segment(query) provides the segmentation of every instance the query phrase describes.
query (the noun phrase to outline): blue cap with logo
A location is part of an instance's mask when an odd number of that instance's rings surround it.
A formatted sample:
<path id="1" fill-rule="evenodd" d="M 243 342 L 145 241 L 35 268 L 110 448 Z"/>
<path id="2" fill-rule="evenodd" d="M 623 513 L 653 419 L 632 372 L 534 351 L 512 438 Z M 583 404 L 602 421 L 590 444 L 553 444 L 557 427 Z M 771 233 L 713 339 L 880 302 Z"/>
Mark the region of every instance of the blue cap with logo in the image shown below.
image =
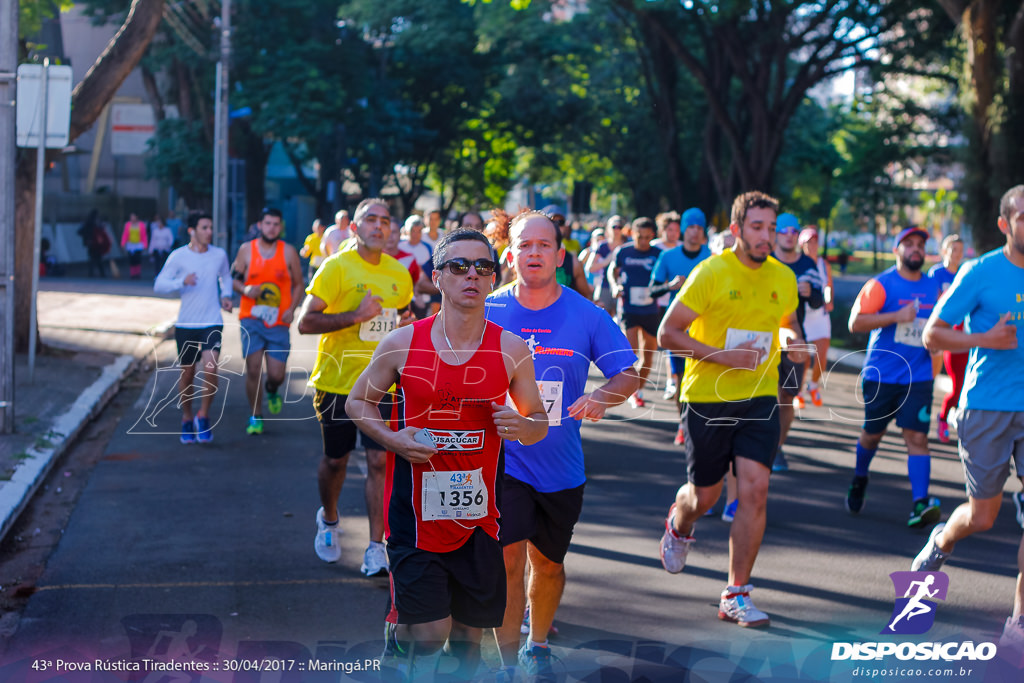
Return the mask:
<path id="1" fill-rule="evenodd" d="M 697 225 L 706 230 L 706 219 L 705 215 L 701 209 L 693 207 L 686 210 L 683 214 L 681 220 L 681 224 L 684 230 L 691 225 Z"/>

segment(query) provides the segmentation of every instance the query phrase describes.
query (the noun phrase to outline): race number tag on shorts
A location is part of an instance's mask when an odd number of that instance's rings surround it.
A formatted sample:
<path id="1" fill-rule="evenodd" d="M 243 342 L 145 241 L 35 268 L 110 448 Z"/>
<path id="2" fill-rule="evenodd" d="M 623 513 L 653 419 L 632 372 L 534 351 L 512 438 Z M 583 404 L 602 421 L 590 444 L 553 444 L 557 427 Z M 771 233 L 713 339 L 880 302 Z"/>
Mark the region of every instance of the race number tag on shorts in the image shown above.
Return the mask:
<path id="1" fill-rule="evenodd" d="M 361 323 L 359 331 L 359 338 L 363 341 L 373 342 L 382 340 L 385 335 L 397 327 L 399 319 L 397 309 L 391 308 L 384 308 L 382 313 L 367 321 Z"/>
<path id="2" fill-rule="evenodd" d="M 548 419 L 549 426 L 560 426 L 563 407 L 563 381 L 537 381 L 539 391 Z"/>
<path id="3" fill-rule="evenodd" d="M 252 316 L 262 321 L 267 326 L 274 326 L 278 321 L 279 309 L 277 306 L 259 305 L 253 305 L 250 310 Z"/>
<path id="4" fill-rule="evenodd" d="M 653 304 L 653 299 L 650 293 L 649 287 L 643 286 L 645 287 L 629 287 L 629 301 L 631 306 L 647 306 Z"/>
<path id="5" fill-rule="evenodd" d="M 926 318 L 915 318 L 911 323 L 898 323 L 895 332 L 895 342 L 916 347 L 923 347 L 923 332 L 926 322 Z"/>
<path id="6" fill-rule="evenodd" d="M 424 472 L 422 480 L 422 520 L 439 520 L 476 519 L 486 516 L 488 507 L 488 492 L 482 478 L 482 468 L 469 471 L 456 471 Z"/>

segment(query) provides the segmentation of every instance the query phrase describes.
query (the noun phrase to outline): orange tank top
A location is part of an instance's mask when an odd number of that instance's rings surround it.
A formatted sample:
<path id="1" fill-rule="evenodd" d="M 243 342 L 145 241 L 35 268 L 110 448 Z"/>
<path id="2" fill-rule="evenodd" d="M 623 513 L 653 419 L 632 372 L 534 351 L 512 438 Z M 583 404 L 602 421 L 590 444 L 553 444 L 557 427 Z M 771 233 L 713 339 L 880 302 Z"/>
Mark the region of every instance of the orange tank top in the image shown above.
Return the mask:
<path id="1" fill-rule="evenodd" d="M 286 324 L 280 321 L 282 314 L 292 306 L 292 283 L 284 252 L 284 245 L 280 240 L 276 243 L 274 255 L 267 260 L 263 257 L 257 245 L 258 239 L 250 240 L 250 255 L 248 273 L 245 286 L 255 285 L 259 287 L 260 293 L 256 300 L 242 295 L 239 318 L 254 318 L 262 320 L 267 327 Z"/>

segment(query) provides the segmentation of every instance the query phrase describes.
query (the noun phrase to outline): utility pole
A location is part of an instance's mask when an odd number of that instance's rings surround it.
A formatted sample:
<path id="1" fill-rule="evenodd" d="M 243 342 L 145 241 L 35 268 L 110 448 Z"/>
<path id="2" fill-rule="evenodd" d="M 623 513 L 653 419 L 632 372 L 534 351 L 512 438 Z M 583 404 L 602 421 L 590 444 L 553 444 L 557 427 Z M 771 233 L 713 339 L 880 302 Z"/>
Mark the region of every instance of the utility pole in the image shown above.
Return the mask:
<path id="1" fill-rule="evenodd" d="M 14 421 L 14 283 L 15 217 L 15 101 L 19 21 L 19 4 L 17 0 L 0 0 L 0 435 L 13 433 Z"/>
<path id="2" fill-rule="evenodd" d="M 214 164 L 213 211 L 214 227 L 214 244 L 227 250 L 229 246 L 228 208 L 227 204 L 228 186 L 228 144 L 229 122 L 229 65 L 231 50 L 230 37 L 231 31 L 230 16 L 231 0 L 221 0 L 222 11 L 220 21 L 220 57 L 216 69 L 215 135 Z"/>

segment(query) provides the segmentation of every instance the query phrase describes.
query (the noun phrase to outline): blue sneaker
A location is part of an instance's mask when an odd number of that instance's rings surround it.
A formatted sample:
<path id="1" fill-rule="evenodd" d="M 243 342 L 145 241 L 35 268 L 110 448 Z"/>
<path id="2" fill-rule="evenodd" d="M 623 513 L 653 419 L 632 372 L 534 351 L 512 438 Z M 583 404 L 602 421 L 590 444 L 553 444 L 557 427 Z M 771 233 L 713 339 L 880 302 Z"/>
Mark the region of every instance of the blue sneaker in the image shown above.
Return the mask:
<path id="1" fill-rule="evenodd" d="M 528 676 L 533 680 L 542 683 L 554 683 L 556 679 L 552 664 L 552 656 L 550 648 L 536 645 L 530 649 L 527 641 L 518 652 L 518 662 Z"/>
<path id="2" fill-rule="evenodd" d="M 180 442 L 185 445 L 196 443 L 196 436 L 194 424 L 193 420 L 183 421 L 181 428 Z"/>
<path id="3" fill-rule="evenodd" d="M 779 447 L 775 458 L 771 467 L 771 471 L 777 473 L 788 472 L 789 468 L 787 460 L 783 450 Z"/>
<path id="4" fill-rule="evenodd" d="M 733 522 L 738 506 L 738 498 L 729 503 L 723 511 L 721 518 L 724 521 L 729 522 Z"/>
<path id="5" fill-rule="evenodd" d="M 209 419 L 206 417 L 201 417 L 197 416 L 194 421 L 194 426 L 196 434 L 196 440 L 200 443 L 210 443 L 213 439 L 212 431 Z"/>

